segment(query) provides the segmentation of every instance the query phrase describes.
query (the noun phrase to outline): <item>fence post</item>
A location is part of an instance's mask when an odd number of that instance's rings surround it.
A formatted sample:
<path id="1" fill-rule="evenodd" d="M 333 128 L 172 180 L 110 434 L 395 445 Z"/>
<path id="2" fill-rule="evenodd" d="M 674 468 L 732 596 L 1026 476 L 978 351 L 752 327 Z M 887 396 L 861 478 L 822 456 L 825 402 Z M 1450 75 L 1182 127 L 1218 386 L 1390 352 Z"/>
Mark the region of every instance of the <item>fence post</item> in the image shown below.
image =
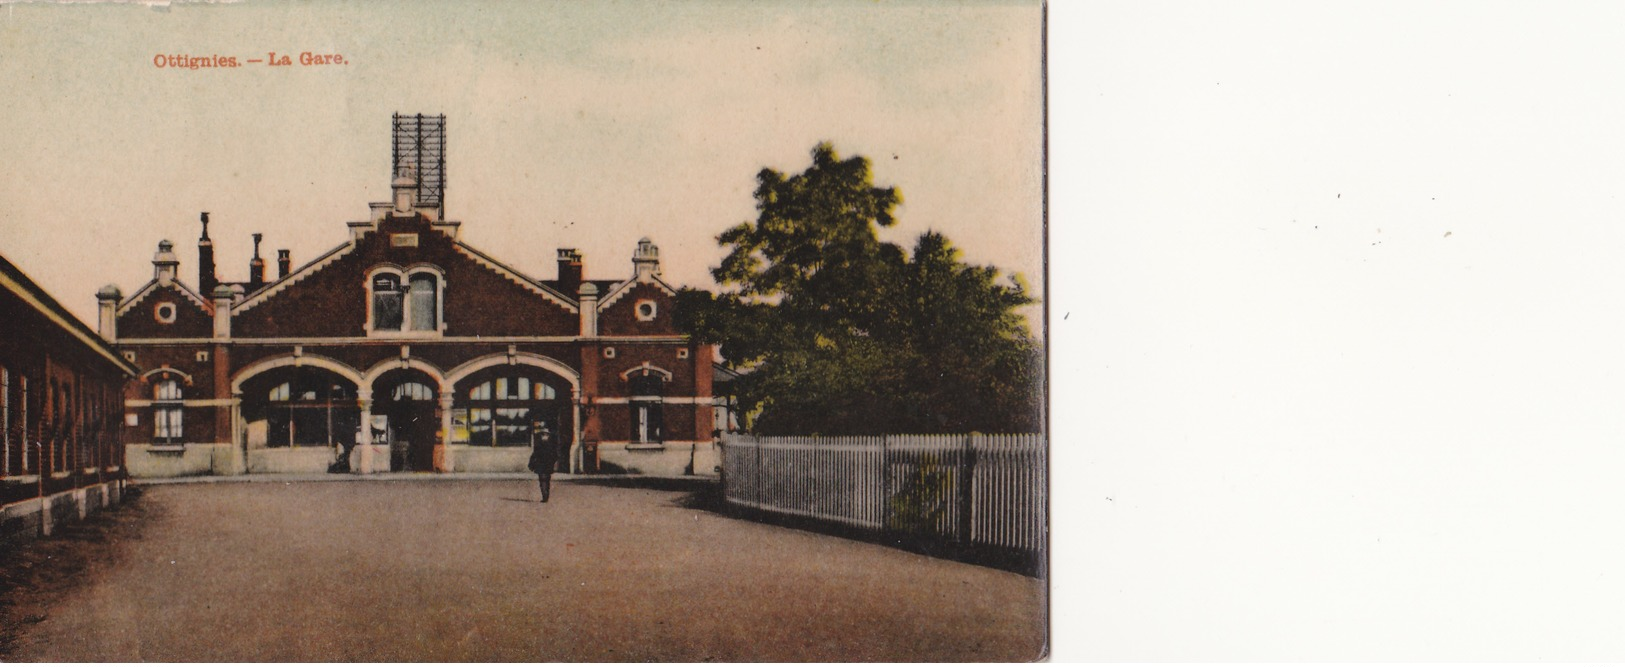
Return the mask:
<path id="1" fill-rule="evenodd" d="M 881 437 L 879 453 L 880 481 L 879 495 L 880 509 L 880 529 L 883 534 L 889 532 L 891 525 L 890 517 L 891 511 L 890 504 L 890 482 L 891 474 L 889 462 L 888 444 L 892 436 L 885 435 Z"/>
<path id="2" fill-rule="evenodd" d="M 968 545 L 971 541 L 971 514 L 973 503 L 972 489 L 975 463 L 974 439 L 977 435 L 973 433 L 965 436 L 956 471 L 957 478 L 956 518 L 955 537 L 960 543 Z"/>

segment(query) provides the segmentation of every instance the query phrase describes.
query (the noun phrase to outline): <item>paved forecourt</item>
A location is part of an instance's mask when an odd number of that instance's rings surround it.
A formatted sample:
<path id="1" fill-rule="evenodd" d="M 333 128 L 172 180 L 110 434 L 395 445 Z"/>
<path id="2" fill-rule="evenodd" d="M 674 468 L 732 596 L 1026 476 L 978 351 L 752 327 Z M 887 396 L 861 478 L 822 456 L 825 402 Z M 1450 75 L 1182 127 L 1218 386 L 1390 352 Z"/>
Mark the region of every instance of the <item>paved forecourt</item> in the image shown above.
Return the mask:
<path id="1" fill-rule="evenodd" d="M 113 563 L 92 566 L 89 583 L 72 591 L 23 637 L 13 659 L 39 661 L 1017 661 L 1038 658 L 1042 652 L 1043 587 L 1037 580 L 993 569 L 935 559 L 880 546 L 734 519 L 681 505 L 685 493 L 566 481 L 556 482 L 552 502 L 540 505 L 534 479 L 524 480 L 409 480 L 357 483 L 296 482 L 151 486 L 140 499 L 146 518 L 135 539 L 124 540 Z"/>

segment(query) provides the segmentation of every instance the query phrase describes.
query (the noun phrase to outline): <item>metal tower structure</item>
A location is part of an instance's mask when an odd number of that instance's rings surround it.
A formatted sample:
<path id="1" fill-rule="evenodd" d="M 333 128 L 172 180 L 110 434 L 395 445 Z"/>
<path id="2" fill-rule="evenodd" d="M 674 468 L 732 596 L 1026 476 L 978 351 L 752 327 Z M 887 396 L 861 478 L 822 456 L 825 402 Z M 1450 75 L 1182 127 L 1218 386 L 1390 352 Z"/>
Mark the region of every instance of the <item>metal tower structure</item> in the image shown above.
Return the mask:
<path id="1" fill-rule="evenodd" d="M 402 173 L 402 169 L 412 169 L 418 182 L 415 205 L 436 208 L 440 218 L 444 218 L 445 154 L 445 115 L 405 115 L 397 113 L 392 116 L 392 178 Z"/>

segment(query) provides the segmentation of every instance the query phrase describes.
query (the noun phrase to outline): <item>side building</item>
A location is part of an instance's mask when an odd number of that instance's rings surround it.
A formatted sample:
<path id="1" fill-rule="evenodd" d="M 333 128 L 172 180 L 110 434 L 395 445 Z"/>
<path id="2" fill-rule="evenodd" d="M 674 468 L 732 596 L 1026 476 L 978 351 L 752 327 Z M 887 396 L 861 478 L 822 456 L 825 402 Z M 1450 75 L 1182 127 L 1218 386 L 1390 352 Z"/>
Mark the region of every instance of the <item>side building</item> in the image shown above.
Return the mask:
<path id="1" fill-rule="evenodd" d="M 135 377 L 138 370 L 9 261 L 0 256 L 0 537 L 50 531 L 53 523 L 84 517 L 90 511 L 119 501 L 126 478 L 125 453 L 121 440 L 122 396 L 126 381 Z"/>
<path id="2" fill-rule="evenodd" d="M 679 475 L 714 471 L 712 350 L 677 332 L 673 319 L 676 291 L 663 280 L 658 247 L 646 237 L 637 244 L 624 279 L 588 280 L 580 252 L 558 249 L 558 275 L 552 280 L 535 280 L 459 239 L 460 222 L 441 220 L 439 201 L 423 202 L 411 168 L 402 168 L 393 182 L 393 202 L 373 204 L 370 219 L 348 223 L 348 240 L 297 269 L 281 250 L 275 279 L 266 279 L 257 236 L 246 282 L 221 282 L 216 276 L 207 213 L 203 214 L 196 288 L 182 280 L 172 244 L 162 241 L 153 260 L 153 279 L 124 298 L 106 290 L 99 296 L 103 334 L 140 373 L 124 394 L 127 467 L 133 476 L 396 471 L 477 472 L 524 471 L 533 446 L 557 446 L 561 471 Z"/>

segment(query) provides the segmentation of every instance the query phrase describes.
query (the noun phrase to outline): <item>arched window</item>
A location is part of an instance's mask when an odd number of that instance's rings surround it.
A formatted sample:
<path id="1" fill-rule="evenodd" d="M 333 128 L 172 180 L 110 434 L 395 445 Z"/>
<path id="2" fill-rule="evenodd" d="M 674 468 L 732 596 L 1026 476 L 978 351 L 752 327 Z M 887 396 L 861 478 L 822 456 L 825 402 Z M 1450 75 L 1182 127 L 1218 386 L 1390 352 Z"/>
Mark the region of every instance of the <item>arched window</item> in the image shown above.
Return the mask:
<path id="1" fill-rule="evenodd" d="M 355 391 L 349 384 L 320 373 L 302 373 L 270 388 L 266 395 L 265 418 L 267 422 L 266 447 L 307 446 L 331 446 L 336 443 L 348 445 L 353 444 L 359 421 Z"/>
<path id="2" fill-rule="evenodd" d="M 650 444 L 663 442 L 663 395 L 665 391 L 663 376 L 652 373 L 629 377 L 631 428 L 631 442 Z"/>
<path id="3" fill-rule="evenodd" d="M 461 444 L 495 446 L 531 446 L 536 424 L 543 424 L 555 433 L 563 432 L 558 423 L 558 391 L 552 386 L 538 379 L 505 369 L 499 372 L 478 377 L 477 383 L 456 395 L 453 413 L 454 443 Z"/>
<path id="4" fill-rule="evenodd" d="M 432 273 L 419 272 L 411 275 L 409 294 L 408 312 L 411 329 L 415 331 L 438 331 L 438 280 Z"/>
<path id="5" fill-rule="evenodd" d="M 435 390 L 424 384 L 417 382 L 403 382 L 395 387 L 392 393 L 392 400 L 433 400 L 435 396 Z"/>
<path id="6" fill-rule="evenodd" d="M 400 276 L 392 273 L 378 273 L 371 278 L 372 301 L 372 329 L 380 331 L 398 331 L 402 328 L 403 316 L 402 288 Z"/>
<path id="7" fill-rule="evenodd" d="M 442 279 L 433 271 L 419 268 L 406 275 L 393 269 L 382 269 L 374 272 L 368 282 L 370 294 L 370 330 L 374 332 L 388 332 L 435 333 L 440 331 L 442 295 Z"/>
<path id="8" fill-rule="evenodd" d="M 154 385 L 153 417 L 154 429 L 154 439 L 156 444 L 177 445 L 182 443 L 183 423 L 182 392 L 178 381 L 171 379 L 161 380 Z"/>

